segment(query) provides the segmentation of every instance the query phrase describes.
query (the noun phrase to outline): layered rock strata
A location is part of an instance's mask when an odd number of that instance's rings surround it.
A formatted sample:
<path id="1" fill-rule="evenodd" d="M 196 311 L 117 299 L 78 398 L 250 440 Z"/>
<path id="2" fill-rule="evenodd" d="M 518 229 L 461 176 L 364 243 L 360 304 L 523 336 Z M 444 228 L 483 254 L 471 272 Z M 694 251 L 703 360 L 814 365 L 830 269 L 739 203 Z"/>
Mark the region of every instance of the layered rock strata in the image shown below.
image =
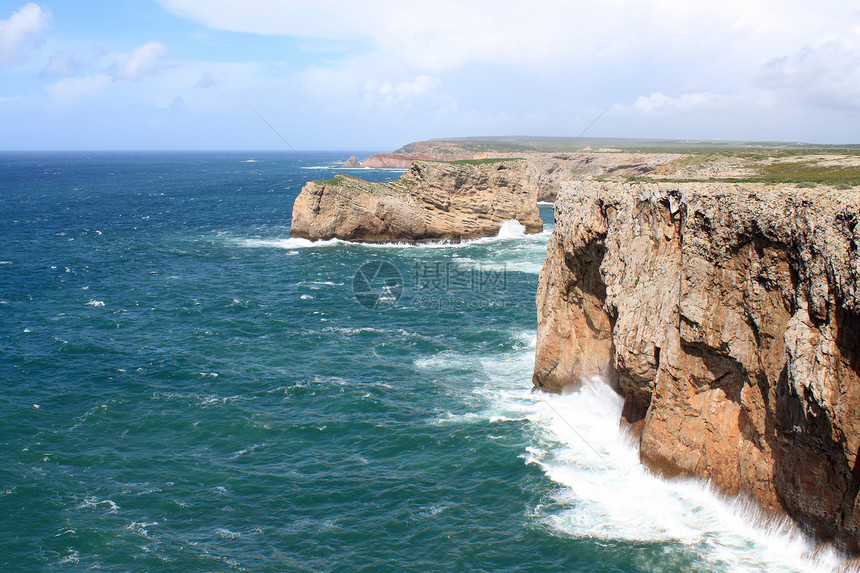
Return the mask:
<path id="1" fill-rule="evenodd" d="M 414 160 L 428 160 L 433 161 L 471 159 L 482 159 L 508 157 L 526 159 L 529 177 L 538 190 L 538 201 L 551 202 L 555 200 L 562 183 L 591 176 L 605 175 L 621 177 L 638 176 L 657 173 L 662 167 L 661 173 L 670 165 L 686 155 L 667 153 L 591 152 L 552 153 L 533 152 L 508 154 L 493 152 L 472 153 L 459 150 L 437 150 L 433 153 L 423 147 L 417 147 L 410 151 L 380 154 L 374 155 L 357 165 L 347 165 L 353 167 L 359 166 L 377 168 L 409 168 Z M 678 169 L 670 170 L 670 175 L 677 175 Z"/>
<path id="2" fill-rule="evenodd" d="M 628 183 L 584 181 L 567 183 L 555 205 L 556 226 L 541 275 L 537 299 L 539 320 L 534 385 L 557 392 L 600 374 L 626 396 L 623 416 L 639 432 L 641 460 L 656 470 L 708 478 L 726 492 L 748 494 L 767 509 L 785 511 L 820 539 L 831 540 L 854 554 L 860 549 L 860 322 L 860 195 L 857 191 L 711 183 Z"/>
<path id="3" fill-rule="evenodd" d="M 569 181 L 585 179 L 590 176 L 632 177 L 652 174 L 660 168 L 684 156 L 683 155 L 666 153 L 592 152 L 578 152 L 574 153 L 532 153 L 523 155 L 527 160 L 531 179 L 538 187 L 538 201 L 554 202 L 563 184 Z"/>
<path id="4" fill-rule="evenodd" d="M 307 183 L 293 205 L 291 236 L 315 240 L 336 238 L 355 241 L 372 242 L 447 240 L 457 241 L 470 238 L 496 235 L 503 223 L 512 219 L 519 221 L 528 233 L 540 232 L 544 228 L 538 212 L 536 188 L 529 179 L 525 161 L 512 160 L 460 165 L 416 161 L 408 171 L 393 183 L 374 183 L 341 174 L 329 181 L 318 181 Z"/>

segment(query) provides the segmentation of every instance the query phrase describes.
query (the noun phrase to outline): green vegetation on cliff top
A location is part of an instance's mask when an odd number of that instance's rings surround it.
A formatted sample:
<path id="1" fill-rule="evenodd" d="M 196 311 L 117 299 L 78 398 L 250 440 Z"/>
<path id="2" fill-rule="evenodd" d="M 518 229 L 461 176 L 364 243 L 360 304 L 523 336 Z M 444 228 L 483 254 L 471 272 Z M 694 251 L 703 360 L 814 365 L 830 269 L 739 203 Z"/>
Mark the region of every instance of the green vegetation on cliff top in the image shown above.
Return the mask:
<path id="1" fill-rule="evenodd" d="M 435 139 L 410 143 L 395 152 L 400 153 L 411 153 L 423 149 L 431 148 L 438 153 L 452 153 L 457 149 L 470 152 L 510 153 L 535 152 L 571 152 L 606 149 L 629 152 L 692 153 L 701 153 L 727 151 L 738 152 L 760 150 L 790 150 L 826 152 L 860 151 L 860 144 L 834 145 L 797 142 L 652 139 L 583 137 L 549 137 L 508 136 L 504 137 L 479 137 Z"/>
<path id="2" fill-rule="evenodd" d="M 483 165 L 490 164 L 513 161 L 518 161 L 525 160 L 522 158 L 486 158 L 484 159 L 468 159 L 448 161 L 443 162 L 453 165 Z"/>

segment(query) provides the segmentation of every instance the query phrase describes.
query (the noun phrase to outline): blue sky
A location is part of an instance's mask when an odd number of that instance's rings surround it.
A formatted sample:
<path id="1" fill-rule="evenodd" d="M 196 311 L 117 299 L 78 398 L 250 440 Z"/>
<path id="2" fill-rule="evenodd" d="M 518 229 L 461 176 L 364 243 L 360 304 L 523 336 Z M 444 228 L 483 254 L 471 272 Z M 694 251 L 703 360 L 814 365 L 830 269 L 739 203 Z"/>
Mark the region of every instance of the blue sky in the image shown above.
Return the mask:
<path id="1" fill-rule="evenodd" d="M 724 0 L 717 4 L 676 0 L 534 0 L 529 3 L 482 0 L 395 1 L 151 0 L 0 2 L 0 149 L 284 149 L 284 143 L 256 116 L 258 111 L 297 149 L 392 149 L 411 141 L 440 137 L 487 135 L 576 136 L 597 117 L 587 136 L 699 139 L 744 139 L 847 143 L 860 143 L 860 7 L 853 1 L 833 0 L 815 5 L 807 0 Z"/>

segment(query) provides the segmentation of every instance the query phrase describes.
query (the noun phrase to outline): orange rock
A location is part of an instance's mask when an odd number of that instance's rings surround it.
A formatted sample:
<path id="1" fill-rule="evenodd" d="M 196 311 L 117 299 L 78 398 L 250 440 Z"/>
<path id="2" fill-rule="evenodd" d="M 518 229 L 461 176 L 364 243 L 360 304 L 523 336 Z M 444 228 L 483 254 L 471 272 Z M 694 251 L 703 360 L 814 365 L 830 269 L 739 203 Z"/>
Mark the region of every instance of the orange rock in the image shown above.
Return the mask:
<path id="1" fill-rule="evenodd" d="M 860 549 L 860 286 L 860 193 L 829 188 L 808 189 L 760 184 L 696 183 L 629 183 L 584 181 L 566 183 L 556 204 L 556 229 L 550 241 L 538 291 L 538 330 L 534 385 L 554 392 L 596 373 L 605 375 L 625 396 L 624 418 L 641 427 L 640 455 L 644 462 L 659 471 L 705 477 L 729 493 L 746 493 L 767 509 L 786 512 L 817 535 L 855 553 Z"/>

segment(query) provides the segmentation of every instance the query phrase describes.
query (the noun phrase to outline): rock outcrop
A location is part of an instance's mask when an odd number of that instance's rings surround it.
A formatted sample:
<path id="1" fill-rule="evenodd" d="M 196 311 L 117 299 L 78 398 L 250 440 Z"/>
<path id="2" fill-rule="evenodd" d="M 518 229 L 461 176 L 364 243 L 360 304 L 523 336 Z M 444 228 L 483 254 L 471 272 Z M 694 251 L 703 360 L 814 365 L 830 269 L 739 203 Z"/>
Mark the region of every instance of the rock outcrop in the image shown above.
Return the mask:
<path id="1" fill-rule="evenodd" d="M 307 183 L 293 205 L 291 236 L 315 240 L 335 238 L 366 242 L 449 240 L 457 241 L 470 238 L 496 235 L 504 222 L 514 219 L 520 222 L 528 233 L 540 232 L 544 228 L 538 212 L 535 186 L 529 180 L 525 160 L 507 160 L 455 165 L 450 163 L 417 161 L 397 181 L 390 183 L 374 183 L 341 174 L 331 180 Z"/>
<path id="2" fill-rule="evenodd" d="M 385 153 L 383 154 L 376 154 L 370 157 L 360 164 L 361 166 L 369 168 L 407 169 L 411 167 L 414 158 L 402 154 L 394 153 Z"/>
<path id="3" fill-rule="evenodd" d="M 652 174 L 686 156 L 670 153 L 588 152 L 554 153 L 529 152 L 525 153 L 512 153 L 486 152 L 472 153 L 451 151 L 445 154 L 438 150 L 434 153 L 420 147 L 411 152 L 375 154 L 360 164 L 364 167 L 381 168 L 409 168 L 414 160 L 428 160 L 433 161 L 466 159 L 519 158 L 526 160 L 531 181 L 538 187 L 538 201 L 554 202 L 563 182 L 581 179 L 590 176 L 606 175 L 620 177 Z M 678 169 L 673 169 L 670 174 L 675 176 Z"/>
<path id="4" fill-rule="evenodd" d="M 554 202 L 564 182 L 584 179 L 590 176 L 606 175 L 616 177 L 642 176 L 649 174 L 666 165 L 684 156 L 679 154 L 663 153 L 595 152 L 575 152 L 571 153 L 531 153 L 522 155 L 527 159 L 531 179 L 538 186 L 538 201 Z"/>
<path id="5" fill-rule="evenodd" d="M 860 228 L 860 193 L 853 190 L 717 183 L 630 183 L 582 181 L 567 183 L 555 205 L 556 226 L 541 275 L 537 299 L 539 320 L 534 385 L 557 392 L 601 374 L 626 397 L 623 415 L 639 435 L 641 460 L 656 470 L 707 478 L 727 492 L 748 494 L 767 509 L 786 512 L 818 537 L 856 554 L 860 548 Z"/>
<path id="6" fill-rule="evenodd" d="M 355 155 L 352 155 L 343 165 L 344 168 L 361 168 L 362 164 L 360 163 Z"/>

